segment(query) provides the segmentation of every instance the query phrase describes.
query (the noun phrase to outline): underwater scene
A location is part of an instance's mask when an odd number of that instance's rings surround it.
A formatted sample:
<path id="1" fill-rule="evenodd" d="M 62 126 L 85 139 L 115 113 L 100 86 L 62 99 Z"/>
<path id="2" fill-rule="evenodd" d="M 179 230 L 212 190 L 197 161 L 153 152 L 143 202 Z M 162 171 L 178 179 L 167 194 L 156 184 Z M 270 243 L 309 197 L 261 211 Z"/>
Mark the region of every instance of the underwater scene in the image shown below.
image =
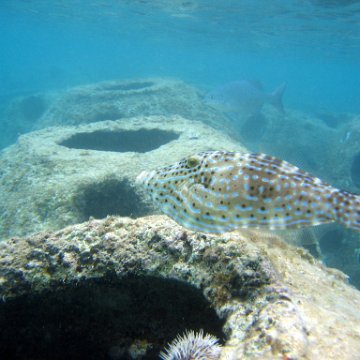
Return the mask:
<path id="1" fill-rule="evenodd" d="M 102 360 L 161 359 L 166 360 L 243 359 L 317 360 L 360 359 L 360 0 L 339 0 L 1 0 L 0 7 L 0 359 L 90 359 Z"/>

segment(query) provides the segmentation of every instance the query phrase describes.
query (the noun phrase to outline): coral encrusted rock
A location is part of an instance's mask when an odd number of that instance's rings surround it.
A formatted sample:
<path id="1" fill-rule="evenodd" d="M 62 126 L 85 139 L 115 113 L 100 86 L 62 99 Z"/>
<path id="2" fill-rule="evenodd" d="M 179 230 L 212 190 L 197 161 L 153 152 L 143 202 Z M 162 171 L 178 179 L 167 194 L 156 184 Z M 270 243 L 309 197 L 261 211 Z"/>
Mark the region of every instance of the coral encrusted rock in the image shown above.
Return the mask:
<path id="1" fill-rule="evenodd" d="M 341 272 L 325 268 L 306 251 L 288 245 L 276 236 L 257 231 L 249 231 L 212 235 L 191 232 L 186 230 L 163 215 L 136 219 L 111 217 L 68 227 L 56 232 L 45 232 L 24 238 L 8 239 L 0 243 L 0 327 L 0 350 L 5 359 L 16 352 L 19 358 L 42 358 L 50 353 L 52 359 L 76 358 L 97 359 L 156 359 L 166 344 L 187 330 L 203 331 L 220 339 L 222 346 L 221 359 L 290 359 L 323 360 L 354 359 L 360 352 L 360 293 L 346 283 L 346 277 Z"/>

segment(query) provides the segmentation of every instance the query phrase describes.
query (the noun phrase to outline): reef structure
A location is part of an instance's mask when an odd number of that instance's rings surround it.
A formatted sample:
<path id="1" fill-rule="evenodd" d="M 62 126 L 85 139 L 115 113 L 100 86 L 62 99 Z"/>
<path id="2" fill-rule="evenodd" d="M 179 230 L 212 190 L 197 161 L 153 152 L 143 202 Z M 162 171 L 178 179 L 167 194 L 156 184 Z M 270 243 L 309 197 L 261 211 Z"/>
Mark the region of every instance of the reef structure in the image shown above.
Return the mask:
<path id="1" fill-rule="evenodd" d="M 68 227 L 56 232 L 44 232 L 24 238 L 8 239 L 0 243 L 0 327 L 0 349 L 4 357 L 16 351 L 21 358 L 41 358 L 48 350 L 57 359 L 69 358 L 110 359 L 155 359 L 167 343 L 186 330 L 203 331 L 220 339 L 222 344 L 221 359 L 296 359 L 317 360 L 354 359 L 354 354 L 360 353 L 360 293 L 346 283 L 346 276 L 338 271 L 326 268 L 313 258 L 307 251 L 289 246 L 278 237 L 256 231 L 206 235 L 185 230 L 165 216 L 152 216 L 137 219 L 110 217 Z"/>

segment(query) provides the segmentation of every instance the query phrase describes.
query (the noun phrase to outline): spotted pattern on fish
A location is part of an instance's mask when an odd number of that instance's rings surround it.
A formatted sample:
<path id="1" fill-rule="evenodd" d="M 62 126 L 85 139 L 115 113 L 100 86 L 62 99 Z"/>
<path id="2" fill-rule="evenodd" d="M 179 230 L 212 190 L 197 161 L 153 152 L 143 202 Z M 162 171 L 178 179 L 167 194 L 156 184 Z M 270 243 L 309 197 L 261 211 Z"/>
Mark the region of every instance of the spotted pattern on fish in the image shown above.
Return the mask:
<path id="1" fill-rule="evenodd" d="M 336 221 L 350 228 L 360 231 L 360 196 L 337 189 L 293 165 L 269 155 L 219 151 L 209 151 L 196 154 L 169 166 L 148 172 L 142 172 L 136 180 L 143 184 L 161 210 L 181 225 L 192 230 L 204 232 L 219 233 L 247 227 L 277 229 L 296 228 L 332 222 Z"/>

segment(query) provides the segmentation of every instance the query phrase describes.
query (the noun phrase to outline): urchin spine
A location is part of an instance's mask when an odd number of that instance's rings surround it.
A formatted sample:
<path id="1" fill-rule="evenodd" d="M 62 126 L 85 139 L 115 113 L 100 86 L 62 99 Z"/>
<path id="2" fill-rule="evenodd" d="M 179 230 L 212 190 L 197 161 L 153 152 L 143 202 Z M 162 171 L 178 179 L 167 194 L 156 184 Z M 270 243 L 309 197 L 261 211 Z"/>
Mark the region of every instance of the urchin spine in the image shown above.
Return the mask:
<path id="1" fill-rule="evenodd" d="M 160 359 L 165 360 L 215 360 L 219 359 L 221 351 L 221 347 L 217 338 L 209 334 L 204 334 L 202 329 L 197 334 L 192 330 L 186 332 L 182 335 L 178 335 L 168 346 L 164 351 L 160 353 Z"/>

